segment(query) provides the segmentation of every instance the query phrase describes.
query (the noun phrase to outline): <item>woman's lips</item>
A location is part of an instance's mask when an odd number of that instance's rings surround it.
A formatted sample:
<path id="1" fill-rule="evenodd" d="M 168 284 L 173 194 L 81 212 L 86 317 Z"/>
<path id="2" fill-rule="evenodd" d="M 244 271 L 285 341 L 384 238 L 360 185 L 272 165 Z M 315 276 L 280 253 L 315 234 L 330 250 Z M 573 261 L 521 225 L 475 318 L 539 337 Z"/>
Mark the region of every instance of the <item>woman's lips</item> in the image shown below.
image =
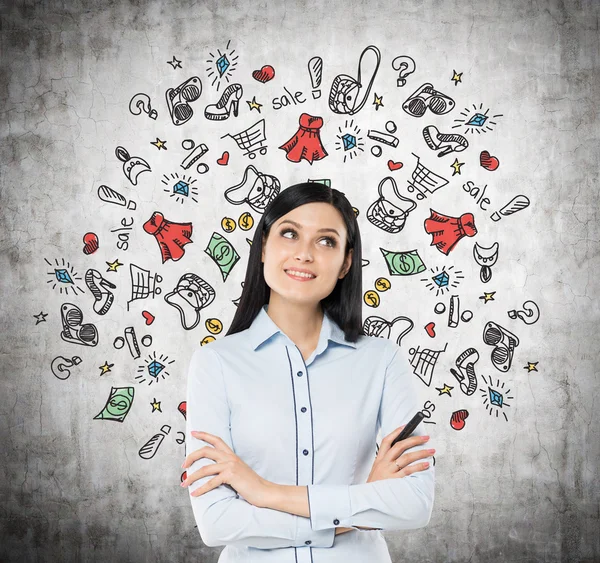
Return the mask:
<path id="1" fill-rule="evenodd" d="M 316 279 L 316 277 L 301 277 L 295 276 L 288 272 L 285 272 L 287 276 L 288 275 L 291 278 L 298 281 L 310 281 Z"/>

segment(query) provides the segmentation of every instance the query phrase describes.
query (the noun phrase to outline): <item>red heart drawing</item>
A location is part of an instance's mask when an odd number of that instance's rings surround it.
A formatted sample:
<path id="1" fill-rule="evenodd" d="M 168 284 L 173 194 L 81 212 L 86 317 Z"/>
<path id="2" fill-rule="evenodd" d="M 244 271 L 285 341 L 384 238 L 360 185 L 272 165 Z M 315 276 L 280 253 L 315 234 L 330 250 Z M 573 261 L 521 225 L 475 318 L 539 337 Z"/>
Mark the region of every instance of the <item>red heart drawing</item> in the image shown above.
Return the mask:
<path id="1" fill-rule="evenodd" d="M 99 247 L 99 242 L 98 237 L 95 233 L 89 232 L 84 235 L 83 239 L 84 245 L 83 250 L 84 254 L 88 255 L 94 253 Z"/>
<path id="2" fill-rule="evenodd" d="M 144 310 L 143 312 L 142 310 L 142 315 L 145 319 L 146 323 L 146 325 L 150 325 L 154 322 L 155 318 L 150 312 Z"/>
<path id="3" fill-rule="evenodd" d="M 428 335 L 432 338 L 433 338 L 436 336 L 435 331 L 435 324 L 434 322 L 430 322 L 424 327 Z"/>
<path id="4" fill-rule="evenodd" d="M 388 160 L 388 167 L 390 171 L 394 171 L 399 169 L 403 167 L 403 163 L 401 162 L 395 162 L 391 160 Z"/>
<path id="5" fill-rule="evenodd" d="M 499 166 L 499 161 L 497 157 L 491 156 L 489 152 L 484 150 L 480 154 L 480 165 L 485 169 L 492 171 L 496 170 Z"/>
<path id="6" fill-rule="evenodd" d="M 259 70 L 253 71 L 252 76 L 254 79 L 262 83 L 265 83 L 273 79 L 275 75 L 275 71 L 273 67 L 269 65 L 265 65 Z"/>
<path id="7" fill-rule="evenodd" d="M 229 158 L 229 153 L 226 151 L 225 151 L 222 156 L 222 157 L 217 160 L 217 164 L 225 166 L 228 164 Z"/>
<path id="8" fill-rule="evenodd" d="M 450 424 L 453 429 L 458 430 L 462 430 L 465 426 L 465 419 L 469 416 L 469 412 L 465 409 L 460 410 L 456 411 L 452 414 Z"/>

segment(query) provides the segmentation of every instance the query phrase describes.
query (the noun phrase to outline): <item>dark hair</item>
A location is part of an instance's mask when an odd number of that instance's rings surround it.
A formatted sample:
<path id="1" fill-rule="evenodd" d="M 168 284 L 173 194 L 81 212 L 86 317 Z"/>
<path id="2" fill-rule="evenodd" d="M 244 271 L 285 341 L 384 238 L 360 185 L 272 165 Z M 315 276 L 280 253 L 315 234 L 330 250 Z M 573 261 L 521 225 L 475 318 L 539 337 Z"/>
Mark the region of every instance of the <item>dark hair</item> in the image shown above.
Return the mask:
<path id="1" fill-rule="evenodd" d="M 362 324 L 362 257 L 360 232 L 354 211 L 350 203 L 343 193 L 318 182 L 303 182 L 291 186 L 283 190 L 270 202 L 256 228 L 251 246 L 243 289 L 234 318 L 226 335 L 234 334 L 246 329 L 250 326 L 262 307 L 269 302 L 270 289 L 265 280 L 262 258 L 263 237 L 267 239 L 272 225 L 280 218 L 299 206 L 313 202 L 324 202 L 333 205 L 341 214 L 346 225 L 347 235 L 344 257 L 346 258 L 350 249 L 353 249 L 352 265 L 344 278 L 338 280 L 330 295 L 321 300 L 322 307 L 344 332 L 346 340 L 355 343 L 359 336 L 364 334 Z"/>

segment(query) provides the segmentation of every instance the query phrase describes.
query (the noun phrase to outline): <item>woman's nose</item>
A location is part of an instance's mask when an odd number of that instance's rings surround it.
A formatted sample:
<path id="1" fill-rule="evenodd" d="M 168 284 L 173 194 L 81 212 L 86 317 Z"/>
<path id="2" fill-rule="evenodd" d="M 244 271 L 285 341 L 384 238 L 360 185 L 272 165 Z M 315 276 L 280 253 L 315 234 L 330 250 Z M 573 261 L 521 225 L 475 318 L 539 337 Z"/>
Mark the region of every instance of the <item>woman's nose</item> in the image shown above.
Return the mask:
<path id="1" fill-rule="evenodd" d="M 312 261 L 312 253 L 311 249 L 310 242 L 302 243 L 301 241 L 296 248 L 296 258 L 300 258 L 302 260 L 308 260 Z"/>
<path id="2" fill-rule="evenodd" d="M 295 258 L 304 261 L 308 260 L 312 261 L 312 250 L 310 245 L 310 241 L 303 242 L 298 240 L 298 244 L 295 247 Z"/>
<path id="3" fill-rule="evenodd" d="M 310 247 L 306 246 L 308 247 L 302 247 L 297 250 L 296 257 L 303 261 L 312 261 L 312 254 L 310 250 Z"/>

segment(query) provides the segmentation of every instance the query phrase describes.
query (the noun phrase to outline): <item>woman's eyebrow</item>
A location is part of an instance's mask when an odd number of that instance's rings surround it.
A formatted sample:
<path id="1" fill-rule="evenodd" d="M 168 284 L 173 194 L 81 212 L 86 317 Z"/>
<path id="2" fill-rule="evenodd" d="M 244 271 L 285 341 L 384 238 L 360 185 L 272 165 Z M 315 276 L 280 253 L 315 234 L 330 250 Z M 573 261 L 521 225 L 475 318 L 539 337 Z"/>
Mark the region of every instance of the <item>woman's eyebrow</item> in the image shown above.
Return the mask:
<path id="1" fill-rule="evenodd" d="M 280 223 L 280 225 L 281 225 L 285 223 L 289 223 L 295 226 L 300 229 L 303 229 L 302 225 L 294 221 L 290 220 L 285 220 Z M 340 236 L 337 230 L 332 228 L 322 228 L 317 231 L 318 232 L 333 232 L 339 236 Z"/>

